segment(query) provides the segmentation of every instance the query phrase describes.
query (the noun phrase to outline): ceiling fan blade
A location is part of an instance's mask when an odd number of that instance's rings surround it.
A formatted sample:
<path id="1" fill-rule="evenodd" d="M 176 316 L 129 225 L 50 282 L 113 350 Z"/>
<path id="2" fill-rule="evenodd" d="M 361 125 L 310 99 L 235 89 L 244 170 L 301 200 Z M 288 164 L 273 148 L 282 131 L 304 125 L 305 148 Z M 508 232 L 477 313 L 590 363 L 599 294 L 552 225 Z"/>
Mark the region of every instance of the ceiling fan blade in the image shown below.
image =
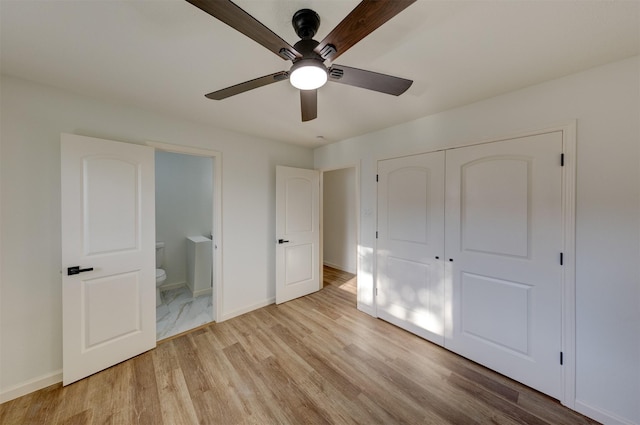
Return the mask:
<path id="1" fill-rule="evenodd" d="M 356 68 L 334 64 L 329 70 L 329 81 L 340 83 L 380 92 L 398 96 L 406 91 L 412 85 L 413 81 L 406 79 Z"/>
<path id="2" fill-rule="evenodd" d="M 281 81 L 287 80 L 289 77 L 289 73 L 285 71 L 282 71 L 261 77 L 241 83 L 216 91 L 206 94 L 205 97 L 215 100 L 220 100 L 257 88 Z"/>
<path id="3" fill-rule="evenodd" d="M 360 4 L 335 27 L 316 47 L 314 51 L 325 59 L 332 61 L 345 52 L 351 47 L 382 25 L 416 1 L 417 0 L 363 0 Z M 330 49 L 324 50 L 327 45 L 333 45 L 335 49 Z"/>
<path id="4" fill-rule="evenodd" d="M 317 117 L 317 89 L 312 90 L 300 90 L 302 122 L 313 120 Z"/>
<path id="5" fill-rule="evenodd" d="M 193 5 L 235 29 L 273 52 L 283 59 L 290 60 L 294 58 L 301 58 L 302 56 L 298 51 L 289 44 L 241 8 L 229 0 L 185 0 Z"/>

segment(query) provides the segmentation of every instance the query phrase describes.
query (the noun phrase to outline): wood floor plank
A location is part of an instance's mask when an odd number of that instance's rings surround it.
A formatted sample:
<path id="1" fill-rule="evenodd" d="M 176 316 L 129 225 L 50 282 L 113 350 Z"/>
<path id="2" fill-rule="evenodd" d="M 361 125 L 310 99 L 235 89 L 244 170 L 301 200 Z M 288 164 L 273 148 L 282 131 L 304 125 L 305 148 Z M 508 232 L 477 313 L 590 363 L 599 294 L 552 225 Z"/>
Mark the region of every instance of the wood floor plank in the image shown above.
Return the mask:
<path id="1" fill-rule="evenodd" d="M 109 368 L 89 377 L 87 396 L 85 400 L 85 406 L 91 417 L 91 424 L 133 424 L 136 417 L 134 395 L 135 391 L 133 365 L 136 363 L 132 360 L 123 363 L 116 367 Z M 79 381 L 71 385 L 81 384 Z"/>
<path id="2" fill-rule="evenodd" d="M 25 423 L 38 423 L 37 421 L 42 420 L 42 423 L 46 423 L 53 422 L 55 419 L 57 406 L 59 405 L 61 401 L 62 393 L 59 386 L 50 387 L 40 394 L 37 394 L 31 405 L 29 406 L 28 413 L 25 417 Z"/>
<path id="3" fill-rule="evenodd" d="M 353 403 L 354 395 L 359 394 L 359 389 L 351 384 L 344 376 L 335 376 L 339 373 L 332 367 L 336 362 L 331 359 L 325 362 L 316 349 L 311 352 L 304 349 L 304 343 L 292 342 L 293 334 L 285 333 L 286 337 L 282 338 L 275 332 L 271 331 L 267 336 L 267 332 L 261 332 L 266 344 L 271 343 L 270 348 L 274 353 L 275 358 L 284 358 L 292 360 L 281 363 L 281 367 L 303 392 L 312 400 L 328 398 L 332 399 L 331 409 L 327 409 L 323 412 L 329 416 L 331 423 L 350 424 L 367 423 L 367 424 L 380 423 L 376 418 L 369 415 L 368 411 Z M 277 329 L 282 329 L 281 325 L 276 325 Z M 327 378 L 327 374 L 332 376 Z"/>
<path id="4" fill-rule="evenodd" d="M 64 425 L 88 425 L 92 424 L 92 415 L 90 410 L 85 410 L 58 422 L 59 424 Z"/>
<path id="5" fill-rule="evenodd" d="M 160 408 L 164 425 L 189 425 L 198 423 L 198 419 L 185 380 L 183 372 L 179 365 L 178 356 L 174 348 L 175 339 L 168 343 L 159 345 L 153 352 L 153 362 L 156 373 L 156 378 L 160 403 Z"/>
<path id="6" fill-rule="evenodd" d="M 7 425 L 42 424 L 63 425 L 142 425 L 221 424 L 225 425 L 316 424 L 405 424 L 592 425 L 596 422 L 568 409 L 544 395 L 356 309 L 356 279 L 354 275 L 325 267 L 324 288 L 316 293 L 279 305 L 271 305 L 221 323 L 213 323 L 162 342 L 155 349 L 64 388 L 58 384 L 0 405 L 0 424 Z"/>
<path id="7" fill-rule="evenodd" d="M 307 390 L 308 394 L 313 400 L 327 398 L 334 400 L 330 409 L 326 409 L 326 413 L 330 416 L 330 422 L 334 424 L 383 424 L 381 420 L 362 404 L 346 397 L 336 397 L 336 393 L 343 392 L 326 381 L 323 376 L 314 371 L 305 379 L 296 382 L 303 388 Z M 359 392 L 358 397 L 363 394 Z"/>
<path id="8" fill-rule="evenodd" d="M 529 391 L 524 391 L 519 395 L 518 405 L 527 411 L 545 418 L 551 423 L 555 425 L 596 425 L 600 423 L 576 412 L 569 410 L 552 399 L 536 392 L 529 393 Z"/>
<path id="9" fill-rule="evenodd" d="M 238 342 L 238 335 L 235 334 L 231 328 L 224 323 L 222 323 L 217 326 L 210 327 L 209 330 L 216 341 L 215 344 L 216 347 L 224 348 L 232 345 Z"/>
<path id="10" fill-rule="evenodd" d="M 284 326 L 274 326 L 271 331 L 277 336 L 303 359 L 314 371 L 322 376 L 324 381 L 334 387 L 340 392 L 342 396 L 352 400 L 358 397 L 361 391 L 357 386 L 353 385 L 350 379 L 333 367 L 332 362 L 326 360 L 326 358 L 322 358 L 318 350 L 309 349 L 303 340 L 297 340 Z"/>
<path id="11" fill-rule="evenodd" d="M 456 368 L 456 374 L 498 395 L 513 403 L 518 403 L 519 393 L 518 391 L 503 384 L 489 377 L 471 369 L 463 367 Z"/>
<path id="12" fill-rule="evenodd" d="M 54 394 L 53 400 L 49 400 L 48 404 L 55 403 L 61 389 L 61 384 L 56 384 L 51 386 L 0 405 L 0 423 L 5 424 L 15 424 L 38 423 L 42 417 L 46 420 L 51 413 L 48 409 L 46 402 Z"/>
<path id="13" fill-rule="evenodd" d="M 91 416 L 90 412 L 87 408 L 86 398 L 87 398 L 89 379 L 85 379 L 65 387 L 60 390 L 61 398 L 60 404 L 57 407 L 54 422 L 64 423 L 69 418 L 76 417 L 78 422 L 81 423 L 80 418 L 86 418 L 85 420 L 91 420 Z"/>
<path id="14" fill-rule="evenodd" d="M 320 425 L 331 424 L 329 419 L 330 415 L 324 411 L 330 406 L 324 406 L 317 403 L 305 394 L 304 389 L 294 384 L 293 380 L 288 376 L 278 360 L 272 357 L 261 362 L 261 375 L 266 381 L 270 383 L 270 389 L 275 399 L 279 401 L 279 406 L 289 413 L 290 419 L 290 423 L 295 423 L 316 424 Z"/>
<path id="15" fill-rule="evenodd" d="M 197 345 L 197 354 L 204 368 L 203 372 L 212 384 L 210 392 L 201 396 L 207 401 L 207 416 L 212 417 L 212 424 L 223 423 L 231 425 L 243 423 L 246 417 L 239 394 L 235 385 L 242 380 L 224 353 L 221 347 L 217 347 L 212 332 L 208 332 L 195 336 L 194 340 Z M 209 402 L 216 399 L 215 403 Z"/>
<path id="16" fill-rule="evenodd" d="M 429 386 L 426 381 L 421 385 L 416 382 L 412 377 L 399 373 L 385 363 L 377 359 L 355 345 L 351 345 L 345 350 L 351 355 L 361 360 L 361 362 L 366 364 L 387 382 L 385 386 L 393 388 L 407 398 L 435 413 L 442 418 L 442 422 L 454 424 L 476 424 L 479 423 L 464 412 L 459 410 L 459 405 L 453 406 L 445 406 L 442 399 L 429 390 Z"/>
<path id="17" fill-rule="evenodd" d="M 173 341 L 176 351 L 181 353 L 178 360 L 189 394 L 195 412 L 199 422 L 204 424 L 211 423 L 216 419 L 216 415 L 209 408 L 209 398 L 206 396 L 211 394 L 212 389 L 215 384 L 210 379 L 200 358 L 197 353 L 198 348 L 193 339 L 192 335 L 188 334 Z"/>
<path id="18" fill-rule="evenodd" d="M 462 389 L 468 393 L 471 398 L 478 399 L 497 410 L 505 414 L 524 425 L 553 425 L 548 422 L 531 413 L 526 411 L 515 404 L 508 402 L 502 398 L 490 393 L 489 391 L 484 391 L 478 386 L 454 373 L 450 377 L 448 382 Z"/>
<path id="19" fill-rule="evenodd" d="M 259 418 L 264 418 L 265 423 L 295 423 L 295 416 L 291 414 L 290 406 L 277 400 L 271 390 L 270 386 L 265 382 L 256 365 L 256 361 L 246 352 L 239 342 L 228 347 L 223 350 L 227 358 L 233 366 L 238 375 L 241 379 L 236 385 L 236 390 L 239 394 L 246 414 L 252 417 Z"/>
<path id="20" fill-rule="evenodd" d="M 132 424 L 140 425 L 147 424 L 162 424 L 160 401 L 158 391 L 158 387 L 151 353 L 145 353 L 132 359 L 132 367 L 134 375 L 132 384 L 135 391 Z"/>
<path id="21" fill-rule="evenodd" d="M 251 319 L 247 320 L 233 320 L 229 321 L 229 325 L 236 333 L 238 335 L 237 340 L 256 360 L 264 360 L 274 355 L 268 347 L 265 346 L 263 339 L 259 338 L 258 334 L 262 328 L 260 324 Z"/>

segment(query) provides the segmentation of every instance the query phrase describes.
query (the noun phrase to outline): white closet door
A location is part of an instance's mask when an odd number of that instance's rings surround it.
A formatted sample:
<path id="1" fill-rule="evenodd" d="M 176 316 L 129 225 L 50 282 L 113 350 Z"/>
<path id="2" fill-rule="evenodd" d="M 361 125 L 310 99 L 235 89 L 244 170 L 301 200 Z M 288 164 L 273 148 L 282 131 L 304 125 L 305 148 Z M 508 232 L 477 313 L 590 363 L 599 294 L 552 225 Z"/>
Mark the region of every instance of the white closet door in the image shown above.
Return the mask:
<path id="1" fill-rule="evenodd" d="M 380 161 L 378 165 L 378 177 L 377 308 L 378 317 L 399 326 L 442 346 L 444 339 L 444 285 L 443 281 L 444 217 L 444 152 L 432 153 Z"/>
<path id="2" fill-rule="evenodd" d="M 562 243 L 561 172 L 562 132 L 554 132 L 505 141 L 449 150 L 446 154 L 446 253 L 447 274 L 446 303 L 448 309 L 445 347 L 451 350 L 556 398 L 561 397 L 561 310 L 562 280 L 560 258 Z"/>

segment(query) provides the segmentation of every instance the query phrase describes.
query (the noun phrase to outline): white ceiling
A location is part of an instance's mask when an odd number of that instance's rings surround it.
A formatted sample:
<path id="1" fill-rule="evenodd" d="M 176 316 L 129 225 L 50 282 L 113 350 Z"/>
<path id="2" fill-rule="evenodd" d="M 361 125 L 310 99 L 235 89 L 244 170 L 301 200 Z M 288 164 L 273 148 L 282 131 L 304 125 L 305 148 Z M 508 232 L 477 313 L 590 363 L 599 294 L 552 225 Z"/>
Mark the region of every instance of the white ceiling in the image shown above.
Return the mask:
<path id="1" fill-rule="evenodd" d="M 183 0 L 106 1 L 88 0 L 0 0 L 0 61 L 2 73 L 28 79 L 121 104 L 133 105 L 252 135 L 313 147 L 367 133 L 640 53 L 640 1 L 418 1 L 338 58 L 337 63 L 415 80 L 413 86 L 399 98 L 331 82 L 319 90 L 318 119 L 301 123 L 298 91 L 285 82 L 273 84 L 220 101 L 208 100 L 203 94 L 288 68 L 291 64 Z M 313 8 L 321 17 L 321 27 L 315 38 L 319 41 L 357 5 L 358 0 L 239 0 L 235 2 L 292 45 L 298 40 L 289 20 L 296 9 Z"/>

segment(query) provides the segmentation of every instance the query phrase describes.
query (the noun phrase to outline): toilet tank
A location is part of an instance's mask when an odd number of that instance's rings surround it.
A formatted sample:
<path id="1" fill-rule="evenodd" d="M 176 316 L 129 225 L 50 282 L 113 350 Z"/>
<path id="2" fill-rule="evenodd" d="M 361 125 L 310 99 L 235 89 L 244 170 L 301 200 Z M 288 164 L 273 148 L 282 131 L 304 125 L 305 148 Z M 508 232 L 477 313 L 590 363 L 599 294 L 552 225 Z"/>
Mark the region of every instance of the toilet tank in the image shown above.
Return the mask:
<path id="1" fill-rule="evenodd" d="M 164 242 L 156 242 L 156 268 L 161 268 L 163 260 L 164 252 L 164 246 L 165 246 Z"/>

